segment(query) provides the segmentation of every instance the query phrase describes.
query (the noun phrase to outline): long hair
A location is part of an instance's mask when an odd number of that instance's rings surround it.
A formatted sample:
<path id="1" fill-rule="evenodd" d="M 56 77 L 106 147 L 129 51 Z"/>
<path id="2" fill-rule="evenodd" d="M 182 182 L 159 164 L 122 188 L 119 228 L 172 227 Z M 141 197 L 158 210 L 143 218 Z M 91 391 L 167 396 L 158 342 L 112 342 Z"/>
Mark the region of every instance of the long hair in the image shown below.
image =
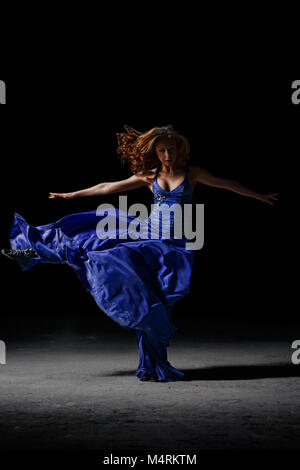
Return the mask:
<path id="1" fill-rule="evenodd" d="M 135 174 L 140 172 L 145 175 L 150 169 L 157 167 L 161 162 L 155 152 L 155 147 L 160 139 L 164 137 L 175 139 L 177 148 L 177 152 L 178 158 L 184 165 L 190 157 L 190 145 L 187 139 L 176 131 L 171 124 L 163 127 L 155 127 L 147 131 L 142 133 L 127 125 L 124 126 L 126 132 L 116 133 L 118 142 L 117 153 L 120 157 L 122 163 L 129 162 L 130 170 Z"/>

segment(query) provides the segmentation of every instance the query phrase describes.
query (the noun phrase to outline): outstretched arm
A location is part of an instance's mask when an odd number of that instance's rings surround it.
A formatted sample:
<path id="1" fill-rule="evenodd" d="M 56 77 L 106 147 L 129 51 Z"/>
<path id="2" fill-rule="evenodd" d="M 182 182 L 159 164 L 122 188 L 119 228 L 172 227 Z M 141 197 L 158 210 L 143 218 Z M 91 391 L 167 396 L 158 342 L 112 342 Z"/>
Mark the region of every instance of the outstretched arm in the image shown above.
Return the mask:
<path id="1" fill-rule="evenodd" d="M 195 177 L 196 181 L 214 187 L 226 189 L 234 192 L 244 196 L 254 198 L 269 204 L 273 206 L 275 201 L 277 200 L 278 193 L 267 193 L 261 194 L 243 186 L 237 182 L 230 179 L 221 178 L 213 175 L 209 172 L 203 168 L 198 166 L 194 166 L 193 169 L 195 173 Z"/>
<path id="2" fill-rule="evenodd" d="M 115 182 L 104 182 L 91 187 L 86 189 L 80 190 L 75 192 L 65 193 L 49 193 L 49 198 L 57 198 L 72 199 L 82 197 L 93 196 L 97 196 L 111 194 L 136 189 L 147 185 L 147 181 L 145 175 L 137 174 L 139 175 L 134 175 L 124 180 L 119 181 Z"/>

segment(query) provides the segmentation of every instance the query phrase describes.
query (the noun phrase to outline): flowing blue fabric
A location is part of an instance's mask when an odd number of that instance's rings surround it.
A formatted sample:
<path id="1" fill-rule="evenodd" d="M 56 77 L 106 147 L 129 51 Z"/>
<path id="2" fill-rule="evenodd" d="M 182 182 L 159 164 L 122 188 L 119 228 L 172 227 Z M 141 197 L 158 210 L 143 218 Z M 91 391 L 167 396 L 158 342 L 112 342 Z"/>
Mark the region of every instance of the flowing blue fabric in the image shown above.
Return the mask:
<path id="1" fill-rule="evenodd" d="M 178 329 L 171 320 L 171 312 L 175 303 L 189 293 L 194 255 L 194 251 L 185 248 L 186 240 L 184 235 L 180 238 L 173 236 L 174 218 L 172 212 L 170 220 L 170 233 L 164 234 L 167 223 L 165 216 L 160 210 L 160 205 L 179 204 L 184 212 L 184 204 L 192 204 L 192 191 L 188 178 L 188 169 L 186 166 L 184 181 L 172 191 L 166 191 L 160 187 L 157 181 L 158 169 L 156 170 L 153 183 L 154 203 L 149 217 L 145 219 L 135 217 L 119 209 L 110 207 L 101 215 L 95 211 L 71 214 L 53 223 L 36 227 L 28 224 L 22 216 L 16 213 L 10 232 L 10 244 L 13 249 L 33 248 L 39 256 L 30 260 L 26 267 L 19 265 L 22 270 L 27 270 L 40 263 L 68 264 L 74 269 L 83 285 L 91 294 L 100 308 L 113 320 L 126 329 L 131 330 L 135 328 L 140 359 L 136 374 L 140 380 L 170 381 L 183 379 L 184 374 L 171 366 L 167 359 L 167 348 L 169 340 Z M 99 238 L 96 228 L 99 221 L 105 222 L 108 218 L 115 223 L 115 231 L 109 225 L 106 234 L 107 238 Z M 137 222 L 140 230 L 138 236 L 133 232 Z M 159 238 L 149 238 L 154 235 Z M 150 235 L 147 240 L 145 234 Z"/>

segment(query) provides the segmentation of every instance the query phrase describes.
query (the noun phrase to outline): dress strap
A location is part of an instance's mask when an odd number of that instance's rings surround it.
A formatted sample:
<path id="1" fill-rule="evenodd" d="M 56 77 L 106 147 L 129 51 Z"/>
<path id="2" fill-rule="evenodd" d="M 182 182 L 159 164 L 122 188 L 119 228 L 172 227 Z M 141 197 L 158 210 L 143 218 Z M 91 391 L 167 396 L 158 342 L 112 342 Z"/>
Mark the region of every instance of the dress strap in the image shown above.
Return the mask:
<path id="1" fill-rule="evenodd" d="M 157 167 L 154 175 L 154 177 L 152 186 L 152 190 L 154 194 L 154 188 L 155 182 L 157 185 L 157 177 L 158 169 Z"/>
<path id="2" fill-rule="evenodd" d="M 185 187 L 186 187 L 188 183 L 188 165 L 186 165 L 185 168 L 185 179 L 184 177 Z"/>
<path id="3" fill-rule="evenodd" d="M 189 187 L 191 190 L 191 185 L 189 180 L 189 176 L 188 174 L 189 168 L 188 164 L 186 164 L 185 171 L 185 182 L 184 186 L 186 191 L 187 191 Z"/>

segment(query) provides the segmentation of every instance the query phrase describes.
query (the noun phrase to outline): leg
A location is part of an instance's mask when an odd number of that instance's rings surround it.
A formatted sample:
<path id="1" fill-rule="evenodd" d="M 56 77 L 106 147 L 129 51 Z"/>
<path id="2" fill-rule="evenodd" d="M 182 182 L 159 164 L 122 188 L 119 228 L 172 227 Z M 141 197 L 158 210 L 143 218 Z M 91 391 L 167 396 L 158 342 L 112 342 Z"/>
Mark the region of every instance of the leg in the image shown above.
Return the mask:
<path id="1" fill-rule="evenodd" d="M 18 214 L 15 214 L 13 223 L 10 230 L 10 241 L 11 249 L 16 255 L 13 259 L 17 259 L 22 270 L 26 270 L 39 263 L 52 263 L 56 264 L 65 263 L 77 265 L 80 260 L 82 255 L 76 243 L 53 224 L 46 226 L 35 227 L 27 223 L 23 217 Z M 28 253 L 28 260 L 26 261 L 23 255 Z"/>
<path id="2" fill-rule="evenodd" d="M 167 359 L 167 346 L 169 346 L 169 339 L 177 329 L 173 324 L 169 318 L 169 311 L 162 305 L 157 305 L 150 313 L 143 322 L 140 329 L 136 331 L 140 359 L 136 375 L 141 380 L 149 380 L 166 381 L 183 380 L 184 374 L 171 366 Z"/>
<path id="3" fill-rule="evenodd" d="M 157 376 L 155 368 L 155 362 L 151 355 L 150 356 L 149 348 L 147 344 L 147 335 L 143 332 L 139 330 L 136 330 L 137 341 L 139 352 L 139 358 L 140 358 L 138 367 L 136 375 L 140 380 L 144 380 L 154 378 L 152 379 L 157 379 Z"/>
<path id="4" fill-rule="evenodd" d="M 181 380 L 183 379 L 184 373 L 172 367 L 170 363 L 167 359 L 167 344 L 160 343 L 160 342 L 151 338 L 144 332 L 138 330 L 136 331 L 137 337 L 137 342 L 139 350 L 139 355 L 140 359 L 136 374 L 137 377 L 142 381 L 159 381 L 163 382 Z"/>
<path id="5" fill-rule="evenodd" d="M 32 258 L 40 256 L 31 248 L 28 248 L 23 250 L 6 249 L 2 249 L 1 252 L 3 255 L 12 260 L 18 261 L 23 267 L 26 267 L 29 262 Z"/>

